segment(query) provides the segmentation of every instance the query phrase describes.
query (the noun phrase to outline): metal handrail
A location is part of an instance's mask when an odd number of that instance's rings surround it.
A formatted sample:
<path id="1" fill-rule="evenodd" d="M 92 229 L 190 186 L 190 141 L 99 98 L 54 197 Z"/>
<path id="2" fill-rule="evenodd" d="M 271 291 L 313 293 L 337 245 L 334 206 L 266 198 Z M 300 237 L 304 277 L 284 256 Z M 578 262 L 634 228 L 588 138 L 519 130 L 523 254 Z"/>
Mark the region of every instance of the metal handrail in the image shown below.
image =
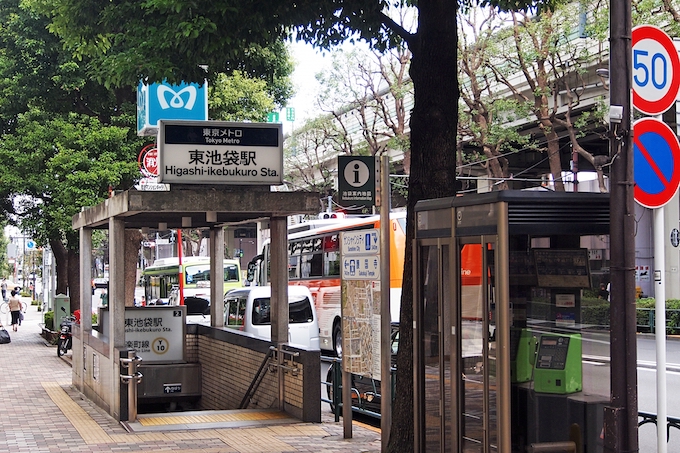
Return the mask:
<path id="1" fill-rule="evenodd" d="M 258 388 L 262 381 L 265 375 L 264 370 L 268 367 L 268 363 L 273 356 L 276 349 L 274 346 L 270 346 L 270 347 L 262 362 L 251 383 L 239 406 L 239 409 L 245 409 L 247 408 L 252 397 Z"/>

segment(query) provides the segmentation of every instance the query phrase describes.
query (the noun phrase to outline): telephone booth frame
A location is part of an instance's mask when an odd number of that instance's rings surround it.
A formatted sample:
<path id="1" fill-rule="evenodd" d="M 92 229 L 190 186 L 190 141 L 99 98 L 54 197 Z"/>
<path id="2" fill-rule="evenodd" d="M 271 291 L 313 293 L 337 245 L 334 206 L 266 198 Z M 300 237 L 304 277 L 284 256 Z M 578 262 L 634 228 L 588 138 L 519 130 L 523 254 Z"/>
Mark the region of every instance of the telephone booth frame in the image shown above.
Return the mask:
<path id="1" fill-rule="evenodd" d="M 572 366 L 556 373 L 576 374 L 582 367 L 581 334 L 592 335 L 581 322 L 580 306 L 583 290 L 595 286 L 591 279 L 587 241 L 603 241 L 608 255 L 609 215 L 609 194 L 524 191 L 501 191 L 421 201 L 415 207 L 416 232 L 413 244 L 414 278 L 414 407 L 416 452 L 525 452 L 531 445 L 570 440 L 581 445 L 581 452 L 601 452 L 600 436 L 604 406 L 609 403 L 609 332 L 599 333 L 592 328 L 606 346 L 597 352 L 603 359 L 606 377 L 588 378 L 587 390 L 579 386 L 578 376 L 539 373 L 533 363 L 539 349 L 549 341 L 571 342 Z M 553 409 L 565 414 L 554 419 L 548 416 Z M 538 384 L 533 377 L 548 376 Z M 562 266 L 559 260 L 566 260 L 571 264 Z"/>

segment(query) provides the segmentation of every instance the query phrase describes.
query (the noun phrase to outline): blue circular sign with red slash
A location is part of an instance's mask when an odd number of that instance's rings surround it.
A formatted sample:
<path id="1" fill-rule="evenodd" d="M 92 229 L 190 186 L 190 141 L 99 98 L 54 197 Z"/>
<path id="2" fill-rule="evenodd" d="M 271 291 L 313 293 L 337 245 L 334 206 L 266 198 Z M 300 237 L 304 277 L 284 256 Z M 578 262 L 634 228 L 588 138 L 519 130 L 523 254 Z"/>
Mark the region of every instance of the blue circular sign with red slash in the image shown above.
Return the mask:
<path id="1" fill-rule="evenodd" d="M 676 135 L 671 128 L 661 121 L 653 118 L 643 118 L 633 123 L 634 137 L 634 176 L 635 180 L 634 197 L 639 204 L 649 208 L 660 208 L 671 200 L 680 186 L 680 144 Z"/>

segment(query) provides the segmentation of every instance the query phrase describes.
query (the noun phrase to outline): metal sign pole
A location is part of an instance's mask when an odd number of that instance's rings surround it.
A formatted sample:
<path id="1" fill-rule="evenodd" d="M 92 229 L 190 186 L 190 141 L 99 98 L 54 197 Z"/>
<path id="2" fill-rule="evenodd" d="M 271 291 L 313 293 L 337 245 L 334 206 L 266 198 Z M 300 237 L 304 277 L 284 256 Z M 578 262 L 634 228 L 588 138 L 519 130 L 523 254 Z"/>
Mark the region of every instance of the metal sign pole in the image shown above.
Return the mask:
<path id="1" fill-rule="evenodd" d="M 391 202 L 389 176 L 389 156 L 385 153 L 381 155 L 380 170 L 380 230 L 381 268 L 380 272 L 381 308 L 381 429 L 381 451 L 386 452 L 390 436 L 392 399 L 391 382 L 391 327 L 390 296 L 390 209 Z"/>
<path id="2" fill-rule="evenodd" d="M 665 222 L 664 207 L 654 209 L 654 259 L 655 267 L 654 278 L 656 286 L 654 291 L 655 301 L 655 324 L 656 358 L 657 362 L 656 371 L 657 397 L 657 453 L 666 453 L 667 449 L 666 431 L 667 427 L 666 378 L 666 342 L 665 283 L 665 252 L 664 247 L 665 237 L 664 230 Z"/>

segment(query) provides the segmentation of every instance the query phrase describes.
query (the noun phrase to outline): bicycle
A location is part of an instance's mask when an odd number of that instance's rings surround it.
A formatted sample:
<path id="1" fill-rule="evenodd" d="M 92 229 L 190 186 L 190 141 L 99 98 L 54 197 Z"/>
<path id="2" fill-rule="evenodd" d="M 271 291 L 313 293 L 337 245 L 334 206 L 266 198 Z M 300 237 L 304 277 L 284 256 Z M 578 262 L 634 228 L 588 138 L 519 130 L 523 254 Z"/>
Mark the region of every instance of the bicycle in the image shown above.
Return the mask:
<path id="1" fill-rule="evenodd" d="M 9 313 L 9 305 L 6 301 L 2 301 L 4 302 L 0 303 L 0 313 L 5 314 Z"/>

